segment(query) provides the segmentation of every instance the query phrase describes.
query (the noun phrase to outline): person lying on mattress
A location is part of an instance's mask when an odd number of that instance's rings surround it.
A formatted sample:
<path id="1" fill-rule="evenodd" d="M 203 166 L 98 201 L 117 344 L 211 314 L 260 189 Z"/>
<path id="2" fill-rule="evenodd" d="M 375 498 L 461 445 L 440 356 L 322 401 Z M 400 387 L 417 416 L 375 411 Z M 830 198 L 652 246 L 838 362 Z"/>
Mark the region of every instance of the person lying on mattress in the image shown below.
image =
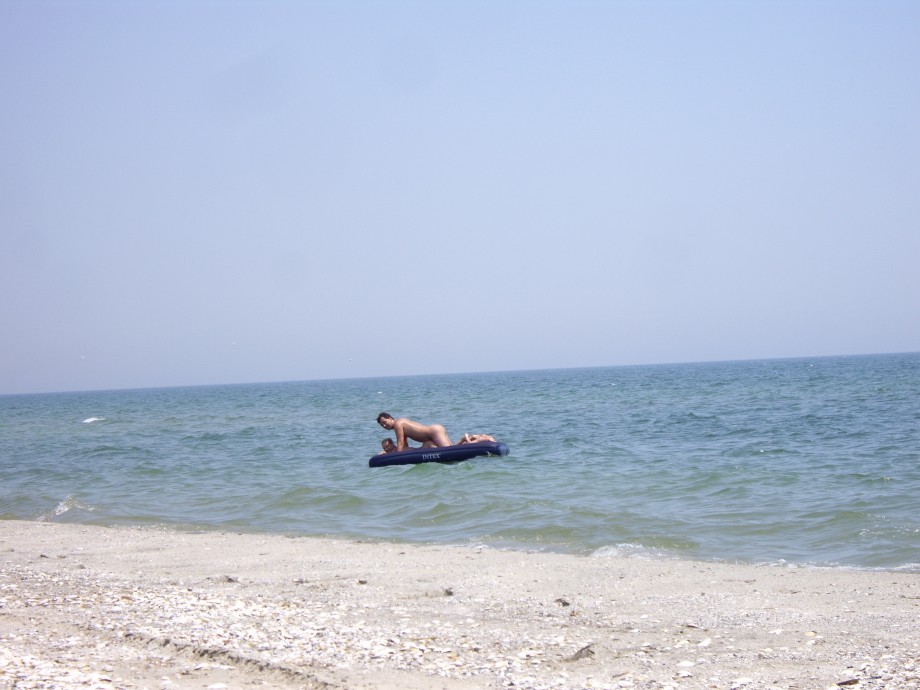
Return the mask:
<path id="1" fill-rule="evenodd" d="M 442 447 L 453 445 L 444 427 L 440 424 L 424 425 L 406 418 L 394 419 L 389 413 L 381 412 L 377 417 L 377 422 L 385 429 L 395 431 L 397 450 L 405 450 L 409 448 L 408 441 L 410 439 L 421 443 L 423 448 Z"/>
<path id="2" fill-rule="evenodd" d="M 487 441 L 496 442 L 496 440 L 493 436 L 486 434 L 470 434 L 466 433 L 457 443 L 457 445 Z M 397 450 L 397 445 L 391 438 L 387 437 L 381 441 L 382 451 L 378 454 L 385 454 L 393 452 Z M 407 449 L 413 449 L 410 445 Z"/>
<path id="3" fill-rule="evenodd" d="M 381 441 L 382 451 L 378 454 L 383 454 L 390 453 L 396 451 L 396 444 L 391 438 L 387 437 Z"/>
<path id="4" fill-rule="evenodd" d="M 458 441 L 458 445 L 461 444 L 481 442 L 485 441 L 496 442 L 496 440 L 493 436 L 486 434 L 469 434 L 467 433 Z"/>

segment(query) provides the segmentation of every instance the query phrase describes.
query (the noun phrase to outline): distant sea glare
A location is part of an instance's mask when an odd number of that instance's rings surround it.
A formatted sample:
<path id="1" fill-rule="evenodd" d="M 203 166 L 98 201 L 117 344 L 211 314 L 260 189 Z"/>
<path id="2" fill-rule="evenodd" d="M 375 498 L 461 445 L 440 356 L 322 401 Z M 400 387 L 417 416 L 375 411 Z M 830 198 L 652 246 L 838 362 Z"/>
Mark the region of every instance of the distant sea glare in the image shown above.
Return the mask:
<path id="1" fill-rule="evenodd" d="M 248 531 L 613 555 L 920 571 L 920 354 L 888 355 L 492 373 L 78 393 L 0 396 L 0 518 L 192 529 Z M 511 447 L 510 456 L 457 463 L 371 469 L 366 464 L 386 433 L 374 420 L 379 411 L 445 425 L 454 440 L 466 433 L 488 432 Z"/>

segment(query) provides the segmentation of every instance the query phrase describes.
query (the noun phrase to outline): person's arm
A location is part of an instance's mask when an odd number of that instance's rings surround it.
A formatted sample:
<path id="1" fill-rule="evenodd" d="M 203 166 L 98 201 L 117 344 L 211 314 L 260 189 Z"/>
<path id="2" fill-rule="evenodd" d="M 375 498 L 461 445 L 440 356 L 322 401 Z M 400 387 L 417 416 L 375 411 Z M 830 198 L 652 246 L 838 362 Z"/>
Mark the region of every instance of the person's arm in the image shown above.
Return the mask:
<path id="1" fill-rule="evenodd" d="M 401 451 L 407 449 L 408 447 L 404 425 L 404 421 L 400 419 L 395 422 L 393 430 L 395 431 L 396 435 L 397 450 Z"/>

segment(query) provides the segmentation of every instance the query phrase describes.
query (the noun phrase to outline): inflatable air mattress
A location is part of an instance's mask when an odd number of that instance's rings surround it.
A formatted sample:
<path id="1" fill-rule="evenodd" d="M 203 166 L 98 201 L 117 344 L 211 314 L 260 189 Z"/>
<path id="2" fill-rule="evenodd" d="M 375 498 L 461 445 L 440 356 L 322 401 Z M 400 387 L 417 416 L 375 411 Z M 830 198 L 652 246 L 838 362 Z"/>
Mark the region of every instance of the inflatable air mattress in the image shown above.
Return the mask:
<path id="1" fill-rule="evenodd" d="M 466 460 L 479 456 L 507 456 L 510 450 L 506 444 L 498 442 L 483 441 L 479 442 L 432 448 L 415 448 L 376 455 L 370 458 L 368 467 L 378 467 L 436 462 L 446 463 Z"/>

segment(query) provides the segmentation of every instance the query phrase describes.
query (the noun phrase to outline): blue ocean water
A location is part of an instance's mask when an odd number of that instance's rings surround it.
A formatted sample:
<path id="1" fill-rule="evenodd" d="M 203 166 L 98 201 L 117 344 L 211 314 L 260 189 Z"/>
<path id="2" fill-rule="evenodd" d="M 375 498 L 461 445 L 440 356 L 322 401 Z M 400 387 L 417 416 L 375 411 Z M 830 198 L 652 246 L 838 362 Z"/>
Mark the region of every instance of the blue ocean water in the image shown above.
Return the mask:
<path id="1" fill-rule="evenodd" d="M 920 354 L 889 355 L 363 379 L 0 397 L 0 518 L 300 534 L 416 542 L 432 542 L 579 553 L 920 570 Z M 510 456 L 457 463 L 369 469 L 366 463 L 386 434 L 374 419 L 383 410 L 429 423 L 442 422 L 455 440 L 464 432 L 488 432 L 511 446 Z"/>

